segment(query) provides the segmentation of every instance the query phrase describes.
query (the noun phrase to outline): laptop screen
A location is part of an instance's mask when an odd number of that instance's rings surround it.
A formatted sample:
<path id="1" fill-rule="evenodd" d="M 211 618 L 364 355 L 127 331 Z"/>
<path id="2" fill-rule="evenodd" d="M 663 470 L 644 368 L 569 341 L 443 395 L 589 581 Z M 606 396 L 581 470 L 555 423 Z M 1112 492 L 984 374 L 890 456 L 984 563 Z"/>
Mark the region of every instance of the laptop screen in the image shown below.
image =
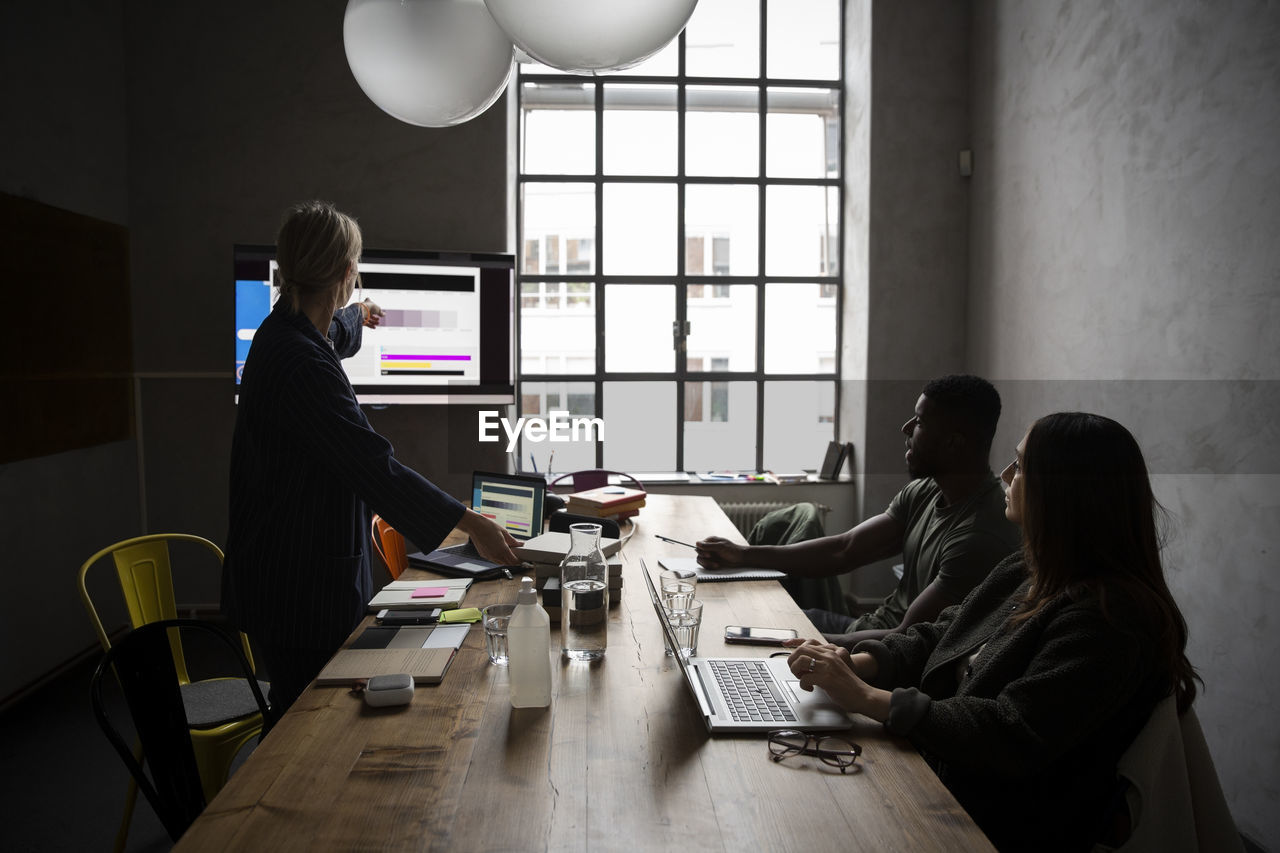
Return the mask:
<path id="1" fill-rule="evenodd" d="M 491 520 L 520 540 L 525 540 L 542 533 L 544 499 L 546 491 L 546 482 L 544 478 L 538 477 L 480 472 L 473 472 L 472 509 Z"/>

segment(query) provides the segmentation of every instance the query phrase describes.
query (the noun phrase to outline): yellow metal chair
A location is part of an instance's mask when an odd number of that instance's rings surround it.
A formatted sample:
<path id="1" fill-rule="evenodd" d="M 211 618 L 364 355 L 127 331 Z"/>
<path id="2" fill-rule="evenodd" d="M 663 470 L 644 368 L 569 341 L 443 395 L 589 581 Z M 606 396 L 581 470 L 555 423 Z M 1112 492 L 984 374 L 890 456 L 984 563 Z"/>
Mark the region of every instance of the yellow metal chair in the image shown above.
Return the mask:
<path id="1" fill-rule="evenodd" d="M 226 781 L 230 767 L 241 748 L 261 732 L 263 721 L 253 693 L 243 678 L 213 678 L 193 682 L 189 676 L 182 644 L 176 628 L 169 631 L 169 641 L 190 727 L 190 733 L 206 801 L 212 799 Z M 79 593 L 104 650 L 112 646 L 86 586 L 86 575 L 93 566 L 108 555 L 112 557 L 132 627 L 177 618 L 169 545 L 173 542 L 189 542 L 205 547 L 222 562 L 224 554 L 216 544 L 199 536 L 175 533 L 141 536 L 118 542 L 97 552 L 80 567 L 78 578 Z M 137 782 L 131 778 L 122 821 L 115 849 L 123 849 L 137 795 Z M 239 634 L 245 656 L 252 667 L 253 660 L 247 636 Z M 260 682 L 264 695 L 268 685 Z"/>

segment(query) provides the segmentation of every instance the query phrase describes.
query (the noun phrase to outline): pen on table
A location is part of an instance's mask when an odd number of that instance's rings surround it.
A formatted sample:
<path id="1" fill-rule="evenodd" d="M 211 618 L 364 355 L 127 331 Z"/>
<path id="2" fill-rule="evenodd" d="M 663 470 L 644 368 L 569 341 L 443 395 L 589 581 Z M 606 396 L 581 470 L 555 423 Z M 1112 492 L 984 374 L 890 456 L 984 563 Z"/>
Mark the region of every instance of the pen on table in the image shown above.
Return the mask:
<path id="1" fill-rule="evenodd" d="M 531 465 L 534 473 L 539 473 L 536 465 L 536 460 L 532 451 L 531 450 L 530 455 Z"/>
<path id="2" fill-rule="evenodd" d="M 655 533 L 655 537 L 663 541 L 696 549 L 696 546 L 677 540 L 666 537 Z"/>

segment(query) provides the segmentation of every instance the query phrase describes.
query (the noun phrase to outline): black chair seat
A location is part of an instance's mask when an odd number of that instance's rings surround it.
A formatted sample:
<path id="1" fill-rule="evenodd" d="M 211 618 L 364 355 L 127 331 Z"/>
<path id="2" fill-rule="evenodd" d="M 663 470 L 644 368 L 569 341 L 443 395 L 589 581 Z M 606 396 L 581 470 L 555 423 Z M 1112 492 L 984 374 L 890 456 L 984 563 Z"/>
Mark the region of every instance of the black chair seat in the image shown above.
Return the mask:
<path id="1" fill-rule="evenodd" d="M 258 713 L 258 705 L 246 680 L 237 678 L 203 680 L 182 685 L 181 692 L 185 713 L 191 728 L 202 729 L 214 728 Z M 260 691 L 265 696 L 268 692 L 270 683 L 259 680 Z"/>
<path id="2" fill-rule="evenodd" d="M 187 717 L 187 704 L 178 677 L 168 630 L 198 631 L 218 640 L 234 667 L 243 677 L 211 680 L 190 685 L 202 701 L 217 694 L 234 697 L 238 687 L 252 697 L 256 711 L 265 717 L 269 710 L 250 665 L 236 643 L 214 626 L 186 618 L 147 623 L 133 630 L 105 652 L 90 681 L 90 698 L 98 723 L 174 841 L 178 840 L 207 803 L 193 745 L 192 722 Z M 104 683 L 118 684 L 147 764 L 144 769 L 113 720 L 104 696 Z M 222 697 L 218 704 L 225 706 L 231 701 Z"/>

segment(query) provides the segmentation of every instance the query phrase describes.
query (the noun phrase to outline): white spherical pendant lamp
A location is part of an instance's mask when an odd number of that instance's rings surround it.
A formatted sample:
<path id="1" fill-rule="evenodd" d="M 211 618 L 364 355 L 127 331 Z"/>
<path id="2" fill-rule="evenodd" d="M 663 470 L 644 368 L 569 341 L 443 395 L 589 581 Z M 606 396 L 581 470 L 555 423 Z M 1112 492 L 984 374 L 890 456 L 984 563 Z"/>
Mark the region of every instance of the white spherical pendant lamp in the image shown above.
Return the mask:
<path id="1" fill-rule="evenodd" d="M 698 0 L 485 0 L 493 17 L 519 47 L 541 63 L 570 73 L 589 74 L 624 69 L 645 60 L 671 42 L 686 25 Z"/>
<path id="2" fill-rule="evenodd" d="M 343 33 L 346 56 L 353 75 L 365 94 L 382 110 L 404 122 L 425 127 L 443 127 L 467 121 L 484 111 L 500 96 L 512 71 L 513 47 L 511 40 L 497 25 L 481 0 L 349 0 L 345 12 Z"/>

